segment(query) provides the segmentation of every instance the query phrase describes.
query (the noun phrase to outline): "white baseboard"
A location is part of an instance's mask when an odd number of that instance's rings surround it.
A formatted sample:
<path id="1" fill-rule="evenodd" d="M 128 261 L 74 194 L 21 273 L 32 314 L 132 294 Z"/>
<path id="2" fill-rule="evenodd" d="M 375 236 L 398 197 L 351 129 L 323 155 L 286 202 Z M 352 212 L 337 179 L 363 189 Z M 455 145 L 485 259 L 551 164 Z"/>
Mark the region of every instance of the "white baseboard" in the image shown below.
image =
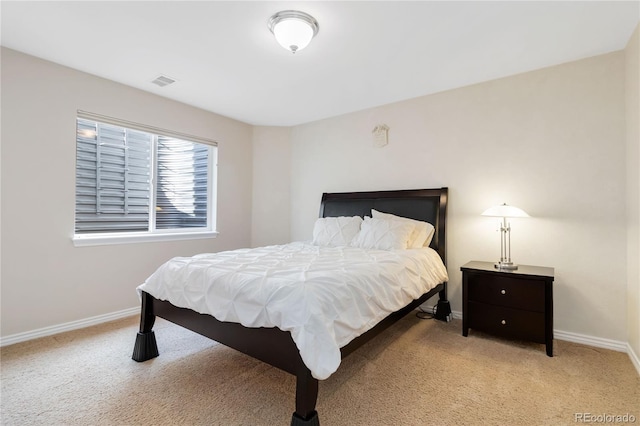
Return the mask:
<path id="1" fill-rule="evenodd" d="M 608 339 L 586 335 L 575 333 L 554 329 L 554 338 L 560 340 L 587 345 L 589 346 L 602 348 L 627 353 L 629 346 L 627 342 Z"/>
<path id="2" fill-rule="evenodd" d="M 140 313 L 140 306 L 107 314 L 101 315 L 57 325 L 34 330 L 32 331 L 15 334 L 4 337 L 0 337 L 0 347 L 2 347 L 38 338 L 87 327 L 123 318 Z"/>
<path id="3" fill-rule="evenodd" d="M 640 359 L 638 355 L 634 351 L 630 344 L 627 344 L 627 352 L 629 356 L 639 375 L 640 375 Z"/>
<path id="4" fill-rule="evenodd" d="M 11 335 L 4 337 L 0 337 L 0 347 L 2 347 L 38 338 L 87 327 L 119 319 L 138 314 L 140 311 L 140 306 L 131 308 L 107 314 L 92 317 L 85 319 L 39 329 L 27 332 Z M 554 339 L 561 340 L 627 353 L 639 374 L 640 374 L 640 360 L 638 356 L 627 342 L 612 340 L 559 330 L 554 330 Z M 458 311 L 452 311 L 452 317 L 455 319 L 462 319 L 462 312 Z M 422 308 L 433 313 L 433 308 L 422 307 Z"/>

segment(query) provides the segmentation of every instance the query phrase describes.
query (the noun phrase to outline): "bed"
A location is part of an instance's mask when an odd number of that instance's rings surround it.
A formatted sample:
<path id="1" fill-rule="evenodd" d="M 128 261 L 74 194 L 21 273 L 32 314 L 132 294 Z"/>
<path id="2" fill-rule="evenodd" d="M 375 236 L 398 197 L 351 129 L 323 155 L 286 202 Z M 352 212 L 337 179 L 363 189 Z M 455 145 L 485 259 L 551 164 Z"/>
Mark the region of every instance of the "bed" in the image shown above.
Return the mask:
<path id="1" fill-rule="evenodd" d="M 270 269 L 270 274 L 285 274 L 289 271 L 277 269 L 280 259 L 295 256 L 307 256 L 309 252 L 319 253 L 331 262 L 335 255 L 336 270 L 351 274 L 359 273 L 350 270 L 349 264 L 359 265 L 359 257 L 371 256 L 371 251 L 341 247 L 317 248 L 298 243 L 272 248 L 261 248 L 224 252 L 217 256 L 204 254 L 190 258 L 177 258 L 164 265 L 138 289 L 141 299 L 140 329 L 137 335 L 132 358 L 141 363 L 159 355 L 153 328 L 156 317 L 160 317 L 228 346 L 296 376 L 295 411 L 292 416 L 291 425 L 320 425 L 316 407 L 318 382 L 332 373 L 342 359 L 429 299 L 438 295 L 438 312 L 448 310 L 446 272 L 446 231 L 447 188 L 339 193 L 326 193 L 322 195 L 319 219 L 328 221 L 343 218 L 366 218 L 367 223 L 376 223 L 371 214 L 379 212 L 433 224 L 429 249 L 415 248 L 410 250 L 372 251 L 375 265 L 387 262 L 389 257 L 407 256 L 410 262 L 418 262 L 412 258 L 414 251 L 420 260 L 435 256 L 444 270 L 439 279 L 426 290 L 403 289 L 402 306 L 383 315 L 375 311 L 376 318 L 364 320 L 362 325 L 336 334 L 336 348 L 330 348 L 327 356 L 316 354 L 318 347 L 304 343 L 313 340 L 324 341 L 322 328 L 309 326 L 298 328 L 287 325 L 303 312 L 313 309 L 313 305 L 297 306 L 313 298 L 308 296 L 294 297 L 302 285 L 291 286 L 293 296 L 286 294 L 281 300 L 290 300 L 294 303 L 281 313 L 263 308 L 239 315 L 231 304 L 225 303 L 225 316 L 220 316 L 218 311 L 213 311 L 220 320 L 205 311 L 200 305 L 220 304 L 208 296 L 209 290 L 198 284 L 180 292 L 186 294 L 183 298 L 161 291 L 161 281 L 181 280 L 182 267 L 194 267 L 206 261 L 227 257 L 247 274 L 241 259 L 265 258 L 276 266 Z M 424 281 L 425 272 L 401 274 L 395 270 L 391 276 L 414 281 L 413 275 L 420 275 L 419 280 Z M 206 267 L 201 275 L 219 274 L 214 265 Z M 259 326 L 259 324 L 273 325 L 263 318 L 278 318 L 278 326 Z M 322 286 L 314 287 L 305 278 L 304 287 L 317 288 L 322 292 Z M 337 307 L 328 307 L 336 316 L 341 314 Z M 312 275 L 305 265 L 303 275 Z M 306 315 L 314 320 L 321 315 Z M 391 295 L 397 305 L 400 298 Z M 289 307 L 299 313 L 289 314 Z M 191 305 L 183 299 L 195 300 Z M 345 311 L 350 308 L 350 304 L 344 304 Z M 295 282 L 293 275 L 286 278 Z M 185 276 L 196 275 L 186 271 Z M 368 310 L 366 306 L 355 311 Z M 340 279 L 353 279 L 346 275 Z M 438 319 L 448 318 L 439 314 Z M 251 294 L 260 294 L 253 289 Z M 269 294 L 269 301 L 275 297 Z"/>

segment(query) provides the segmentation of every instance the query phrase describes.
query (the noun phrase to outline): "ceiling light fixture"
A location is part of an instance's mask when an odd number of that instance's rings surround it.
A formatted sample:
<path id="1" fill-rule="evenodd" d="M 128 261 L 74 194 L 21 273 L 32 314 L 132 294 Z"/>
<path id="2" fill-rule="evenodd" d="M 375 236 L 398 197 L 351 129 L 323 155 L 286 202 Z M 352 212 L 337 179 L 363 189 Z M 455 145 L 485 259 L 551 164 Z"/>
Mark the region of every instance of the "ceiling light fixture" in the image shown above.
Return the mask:
<path id="1" fill-rule="evenodd" d="M 275 14 L 268 20 L 268 28 L 274 35 L 279 44 L 294 54 L 298 51 L 304 49 L 318 32 L 319 28 L 318 22 L 310 15 L 304 12 L 292 10 L 285 10 Z"/>

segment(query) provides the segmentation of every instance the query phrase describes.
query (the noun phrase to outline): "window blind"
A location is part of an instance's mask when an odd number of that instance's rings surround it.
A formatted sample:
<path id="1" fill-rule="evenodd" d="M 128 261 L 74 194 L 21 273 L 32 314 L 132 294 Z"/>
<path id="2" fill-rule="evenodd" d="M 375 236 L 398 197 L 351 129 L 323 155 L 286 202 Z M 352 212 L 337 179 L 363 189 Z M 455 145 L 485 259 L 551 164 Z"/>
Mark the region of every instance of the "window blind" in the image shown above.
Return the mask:
<path id="1" fill-rule="evenodd" d="M 147 231 L 149 227 L 149 219 L 152 135 L 115 126 L 78 119 L 76 175 L 76 233 L 103 232 Z"/>
<path id="2" fill-rule="evenodd" d="M 206 144 L 181 139 L 173 132 L 164 131 L 160 134 L 150 133 L 154 128 L 139 125 L 134 129 L 122 125 L 131 123 L 106 117 L 79 112 L 77 122 L 76 187 L 76 211 L 75 234 L 139 232 L 153 232 L 159 230 L 206 228 L 210 225 L 210 184 L 212 141 Z M 96 121 L 99 117 L 106 122 Z"/>

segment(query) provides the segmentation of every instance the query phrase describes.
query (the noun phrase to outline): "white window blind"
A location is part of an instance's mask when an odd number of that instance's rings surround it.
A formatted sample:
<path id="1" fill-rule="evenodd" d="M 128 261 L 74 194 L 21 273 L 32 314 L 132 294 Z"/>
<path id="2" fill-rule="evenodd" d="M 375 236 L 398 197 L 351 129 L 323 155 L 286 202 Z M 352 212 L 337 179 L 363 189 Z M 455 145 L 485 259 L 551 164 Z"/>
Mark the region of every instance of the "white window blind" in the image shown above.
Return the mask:
<path id="1" fill-rule="evenodd" d="M 84 112 L 78 112 L 76 150 L 76 203 L 75 236 L 98 234 L 185 232 L 213 231 L 213 183 L 215 143 L 172 132 Z"/>

